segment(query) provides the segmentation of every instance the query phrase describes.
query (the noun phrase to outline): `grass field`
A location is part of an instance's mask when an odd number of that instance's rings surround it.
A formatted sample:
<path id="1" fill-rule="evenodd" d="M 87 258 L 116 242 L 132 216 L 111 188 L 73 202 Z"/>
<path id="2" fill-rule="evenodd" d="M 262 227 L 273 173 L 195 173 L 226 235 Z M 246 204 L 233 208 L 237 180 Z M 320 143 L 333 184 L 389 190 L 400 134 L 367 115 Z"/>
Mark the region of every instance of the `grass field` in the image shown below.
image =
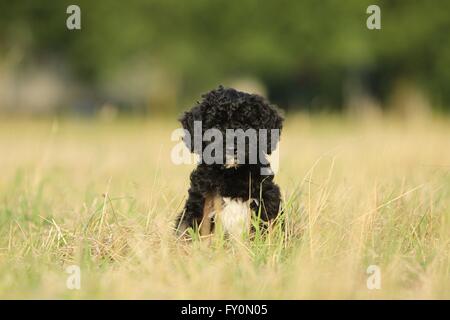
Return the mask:
<path id="1" fill-rule="evenodd" d="M 187 245 L 176 241 L 172 231 L 173 220 L 182 207 L 192 166 L 175 166 L 170 159 L 171 142 L 169 133 L 178 126 L 175 120 L 122 120 L 110 122 L 91 120 L 0 120 L 0 298 L 260 298 L 281 299 L 316 298 L 361 299 L 386 298 L 450 298 L 450 124 L 448 120 L 399 121 L 390 119 L 362 121 L 333 117 L 308 117 L 300 115 L 288 117 L 280 149 L 280 171 L 275 179 L 283 190 L 285 231 L 276 228 L 266 237 L 258 237 L 253 241 L 225 241 L 220 237 Z M 66 285 L 68 265 L 79 265 L 81 272 L 81 290 L 69 290 Z M 366 284 L 370 264 L 380 267 L 381 289 L 369 290 Z"/>

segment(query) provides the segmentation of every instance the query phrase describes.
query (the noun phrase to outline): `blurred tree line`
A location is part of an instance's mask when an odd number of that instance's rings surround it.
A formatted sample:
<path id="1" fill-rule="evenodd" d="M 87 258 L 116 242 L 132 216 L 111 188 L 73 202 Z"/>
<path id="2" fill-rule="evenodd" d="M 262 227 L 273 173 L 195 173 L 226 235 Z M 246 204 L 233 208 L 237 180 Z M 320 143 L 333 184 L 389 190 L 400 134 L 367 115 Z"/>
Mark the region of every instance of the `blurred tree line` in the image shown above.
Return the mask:
<path id="1" fill-rule="evenodd" d="M 233 1 L 229 0 L 139 0 L 117 1 L 92 0 L 58 1 L 12 1 L 0 0 L 0 62 L 0 73 L 2 65 L 17 77 L 34 66 L 48 68 L 64 78 L 62 82 L 67 89 L 73 89 L 69 100 L 70 107 L 92 109 L 98 103 L 110 102 L 126 108 L 151 109 L 181 107 L 191 103 L 201 93 L 233 79 L 246 78 L 256 79 L 263 84 L 270 99 L 286 108 L 301 108 L 309 110 L 341 110 L 347 103 L 348 92 L 364 93 L 384 105 L 398 83 L 408 83 L 424 92 L 435 108 L 445 110 L 450 109 L 450 91 L 447 87 L 450 82 L 450 1 L 382 0 L 328 0 L 322 1 L 284 0 L 272 1 L 250 0 Z M 66 7 L 75 3 L 81 7 L 81 30 L 69 31 L 66 27 Z M 370 30 L 366 28 L 367 6 L 375 3 L 381 7 L 381 30 Z"/>

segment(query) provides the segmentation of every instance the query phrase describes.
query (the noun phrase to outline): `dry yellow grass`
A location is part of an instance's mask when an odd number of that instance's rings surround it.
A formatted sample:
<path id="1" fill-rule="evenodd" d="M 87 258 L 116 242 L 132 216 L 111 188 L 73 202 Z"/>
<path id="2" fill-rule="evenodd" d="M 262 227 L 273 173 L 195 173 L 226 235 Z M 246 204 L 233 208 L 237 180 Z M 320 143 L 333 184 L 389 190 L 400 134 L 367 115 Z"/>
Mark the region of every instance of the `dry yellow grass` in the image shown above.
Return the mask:
<path id="1" fill-rule="evenodd" d="M 280 171 L 276 178 L 282 189 L 285 202 L 286 231 L 276 229 L 267 237 L 252 241 L 228 242 L 218 238 L 210 244 L 197 241 L 190 245 L 177 243 L 172 232 L 173 221 L 185 200 L 191 166 L 175 166 L 170 160 L 170 132 L 178 126 L 175 120 L 124 120 L 108 123 L 91 120 L 30 121 L 0 120 L 0 298 L 272 298 L 276 299 L 319 298 L 450 298 L 450 122 L 442 120 L 400 123 L 394 120 L 381 120 L 366 122 L 330 117 L 308 117 L 299 115 L 289 117 L 282 135 Z M 81 290 L 68 290 L 65 267 L 77 264 L 81 269 Z M 366 285 L 368 265 L 378 265 L 381 271 L 381 290 L 369 290 Z"/>

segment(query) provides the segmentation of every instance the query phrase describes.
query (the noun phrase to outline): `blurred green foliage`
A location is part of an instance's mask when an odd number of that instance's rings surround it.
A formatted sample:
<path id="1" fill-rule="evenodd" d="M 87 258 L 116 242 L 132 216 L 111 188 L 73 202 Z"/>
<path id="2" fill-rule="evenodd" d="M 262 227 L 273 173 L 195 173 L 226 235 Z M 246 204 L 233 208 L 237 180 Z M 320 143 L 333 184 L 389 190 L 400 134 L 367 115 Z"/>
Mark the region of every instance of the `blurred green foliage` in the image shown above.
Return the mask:
<path id="1" fill-rule="evenodd" d="M 384 102 L 398 79 L 407 79 L 425 91 L 437 108 L 450 108 L 450 92 L 447 87 L 450 82 L 450 1 L 385 0 L 324 0 L 281 0 L 275 1 L 237 0 L 139 0 L 117 1 L 92 0 L 60 1 L 12 1 L 0 0 L 0 54 L 6 55 L 13 48 L 19 48 L 24 52 L 23 63 L 36 63 L 49 57 L 63 63 L 73 77 L 96 92 L 120 69 L 133 61 L 143 61 L 150 67 L 156 66 L 177 79 L 178 94 L 184 102 L 230 78 L 250 76 L 260 80 L 267 88 L 269 97 L 283 106 L 310 108 L 341 108 L 343 104 L 343 93 L 346 82 L 356 80 L 371 95 Z M 69 31 L 66 27 L 66 7 L 71 4 L 79 4 L 82 14 L 82 31 Z M 382 30 L 370 30 L 366 29 L 367 6 L 375 3 L 381 7 Z"/>

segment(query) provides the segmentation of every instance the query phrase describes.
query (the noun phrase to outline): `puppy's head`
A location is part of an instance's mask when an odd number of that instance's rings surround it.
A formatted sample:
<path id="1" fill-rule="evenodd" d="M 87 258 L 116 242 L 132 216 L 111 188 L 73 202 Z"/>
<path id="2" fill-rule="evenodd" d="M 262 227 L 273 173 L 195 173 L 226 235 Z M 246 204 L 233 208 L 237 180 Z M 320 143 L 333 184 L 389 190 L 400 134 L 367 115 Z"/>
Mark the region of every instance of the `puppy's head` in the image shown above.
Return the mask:
<path id="1" fill-rule="evenodd" d="M 179 119 L 183 127 L 187 132 L 183 140 L 191 151 L 200 154 L 205 150 L 210 151 L 214 145 L 214 149 L 222 143 L 222 152 L 223 160 L 222 164 L 226 167 L 233 167 L 242 163 L 245 157 L 245 163 L 252 163 L 250 152 L 257 153 L 271 154 L 277 145 L 279 134 L 282 128 L 283 118 L 277 108 L 259 95 L 241 92 L 231 88 L 220 87 L 202 95 L 202 100 L 188 111 Z M 218 141 L 218 133 L 222 134 L 222 141 Z M 273 136 L 272 131 L 277 131 L 278 135 Z"/>

